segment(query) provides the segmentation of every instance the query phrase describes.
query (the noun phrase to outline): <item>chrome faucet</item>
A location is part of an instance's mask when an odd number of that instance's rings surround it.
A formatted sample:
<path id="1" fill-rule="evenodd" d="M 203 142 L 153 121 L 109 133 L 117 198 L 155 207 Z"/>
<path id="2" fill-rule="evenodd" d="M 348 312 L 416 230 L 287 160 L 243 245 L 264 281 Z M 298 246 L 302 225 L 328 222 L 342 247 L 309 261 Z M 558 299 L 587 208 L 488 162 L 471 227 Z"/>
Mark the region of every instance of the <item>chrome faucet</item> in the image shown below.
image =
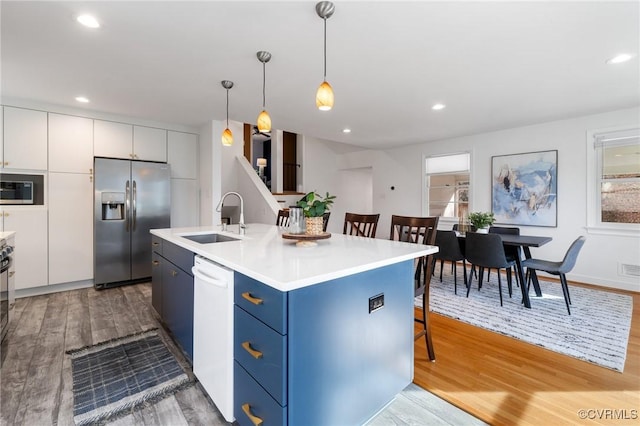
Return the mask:
<path id="1" fill-rule="evenodd" d="M 235 195 L 239 198 L 240 202 L 240 207 L 239 230 L 239 234 L 244 236 L 246 227 L 244 220 L 244 211 L 243 204 L 244 204 L 242 196 L 236 192 L 231 191 L 225 193 L 222 197 L 216 208 L 216 212 L 221 212 L 222 207 L 225 199 L 228 195 Z"/>

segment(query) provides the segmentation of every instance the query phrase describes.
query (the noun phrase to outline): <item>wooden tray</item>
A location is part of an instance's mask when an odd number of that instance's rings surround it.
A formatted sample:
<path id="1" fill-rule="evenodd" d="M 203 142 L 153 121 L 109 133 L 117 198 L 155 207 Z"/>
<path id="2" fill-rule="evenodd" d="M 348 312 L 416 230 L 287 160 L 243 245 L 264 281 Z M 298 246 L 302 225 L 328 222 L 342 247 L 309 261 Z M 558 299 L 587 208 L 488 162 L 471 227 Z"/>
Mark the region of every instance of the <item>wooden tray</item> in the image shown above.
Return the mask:
<path id="1" fill-rule="evenodd" d="M 325 232 L 318 235 L 313 235 L 302 233 L 298 234 L 284 233 L 282 235 L 283 239 L 296 240 L 296 246 L 303 247 L 312 247 L 317 245 L 316 240 L 320 240 L 327 239 L 331 237 L 331 233 Z"/>

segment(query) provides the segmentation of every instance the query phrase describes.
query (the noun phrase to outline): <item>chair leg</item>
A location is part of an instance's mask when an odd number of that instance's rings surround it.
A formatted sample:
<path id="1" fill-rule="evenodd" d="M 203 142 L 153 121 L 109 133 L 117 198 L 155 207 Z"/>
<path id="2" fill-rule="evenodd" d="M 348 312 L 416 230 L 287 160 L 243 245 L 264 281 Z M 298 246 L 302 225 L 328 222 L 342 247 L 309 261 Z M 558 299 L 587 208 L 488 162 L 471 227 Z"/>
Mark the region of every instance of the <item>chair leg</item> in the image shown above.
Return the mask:
<path id="1" fill-rule="evenodd" d="M 462 260 L 463 264 L 463 271 L 464 283 L 467 288 L 471 287 L 470 286 L 470 280 L 467 279 L 466 267 L 466 263 L 464 259 Z"/>
<path id="2" fill-rule="evenodd" d="M 452 261 L 452 270 L 454 278 L 454 294 L 458 295 L 457 294 L 457 266 L 455 261 Z"/>
<path id="3" fill-rule="evenodd" d="M 565 274 L 560 274 L 560 279 L 563 292 L 567 309 L 569 315 L 571 315 L 570 308 L 570 303 L 568 291 L 568 287 Z"/>
<path id="4" fill-rule="evenodd" d="M 443 267 L 444 261 L 442 258 L 440 261 L 440 282 L 442 282 L 443 278 Z"/>
<path id="5" fill-rule="evenodd" d="M 484 267 L 479 267 L 478 275 L 479 273 L 478 282 L 479 282 L 478 286 L 478 290 L 480 290 L 482 287 L 483 278 L 484 274 Z"/>
<path id="6" fill-rule="evenodd" d="M 423 332 L 425 334 L 425 338 L 427 353 L 430 361 L 435 361 L 435 353 L 431 337 L 430 327 L 430 323 L 428 321 L 428 315 L 429 303 L 427 294 L 428 294 L 429 289 L 425 287 L 425 292 L 423 295 L 423 323 L 424 327 Z"/>
<path id="7" fill-rule="evenodd" d="M 507 281 L 508 285 L 509 296 L 511 299 L 512 295 L 512 279 L 511 268 L 506 268 Z M 498 273 L 499 275 L 499 271 L 498 269 Z"/>
<path id="8" fill-rule="evenodd" d="M 502 289 L 501 284 L 501 277 L 498 268 L 497 272 L 498 280 L 499 291 L 500 297 L 500 303 L 502 307 L 503 305 Z"/>

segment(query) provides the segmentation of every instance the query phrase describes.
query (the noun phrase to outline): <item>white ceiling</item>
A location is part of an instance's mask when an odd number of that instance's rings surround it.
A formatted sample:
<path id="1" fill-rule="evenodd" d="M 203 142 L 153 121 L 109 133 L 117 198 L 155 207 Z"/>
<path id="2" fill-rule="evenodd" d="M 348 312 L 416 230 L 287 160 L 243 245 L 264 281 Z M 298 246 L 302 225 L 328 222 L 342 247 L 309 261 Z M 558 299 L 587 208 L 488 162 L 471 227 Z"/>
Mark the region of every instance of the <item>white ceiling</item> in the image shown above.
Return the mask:
<path id="1" fill-rule="evenodd" d="M 256 58 L 257 50 L 271 51 L 272 59 L 266 66 L 266 102 L 275 128 L 372 148 L 411 144 L 640 105 L 640 70 L 638 57 L 625 64 L 607 65 L 605 61 L 619 52 L 638 53 L 640 40 L 639 1 L 459 2 L 390 2 L 336 1 L 336 13 L 327 21 L 327 78 L 336 93 L 335 107 L 327 113 L 315 109 L 315 92 L 323 77 L 323 21 L 315 14 L 315 2 L 228 1 L 190 2 L 139 1 L 71 2 L 1 2 L 1 78 L 3 99 L 20 99 L 191 126 L 225 118 L 225 91 L 219 83 L 225 78 L 236 82 L 230 93 L 230 119 L 253 124 L 262 106 L 262 65 Z M 74 19 L 80 13 L 93 13 L 103 25 L 94 31 L 78 25 Z M 82 106 L 73 99 L 82 93 L 92 101 Z M 443 111 L 431 111 L 431 106 L 438 101 L 448 105 Z M 344 126 L 352 129 L 352 134 L 342 134 Z"/>

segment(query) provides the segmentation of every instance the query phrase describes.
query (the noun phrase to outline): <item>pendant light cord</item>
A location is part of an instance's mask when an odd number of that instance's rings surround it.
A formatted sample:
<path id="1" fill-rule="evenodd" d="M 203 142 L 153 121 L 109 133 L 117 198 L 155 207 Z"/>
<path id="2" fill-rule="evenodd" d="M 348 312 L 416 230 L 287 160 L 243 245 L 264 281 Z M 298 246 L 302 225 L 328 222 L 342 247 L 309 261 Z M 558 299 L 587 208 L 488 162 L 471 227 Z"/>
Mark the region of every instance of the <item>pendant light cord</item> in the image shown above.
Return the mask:
<path id="1" fill-rule="evenodd" d="M 324 24 L 324 81 L 326 81 L 326 64 L 327 60 L 326 49 L 326 31 L 327 19 L 325 18 L 323 18 Z"/>
<path id="2" fill-rule="evenodd" d="M 226 92 L 226 115 L 227 129 L 229 126 L 229 120 L 228 116 L 229 106 L 229 89 L 227 89 Z"/>
<path id="3" fill-rule="evenodd" d="M 266 79 L 266 64 L 267 63 L 263 62 L 263 111 L 265 108 L 266 100 L 265 102 L 266 97 L 265 93 Z"/>

